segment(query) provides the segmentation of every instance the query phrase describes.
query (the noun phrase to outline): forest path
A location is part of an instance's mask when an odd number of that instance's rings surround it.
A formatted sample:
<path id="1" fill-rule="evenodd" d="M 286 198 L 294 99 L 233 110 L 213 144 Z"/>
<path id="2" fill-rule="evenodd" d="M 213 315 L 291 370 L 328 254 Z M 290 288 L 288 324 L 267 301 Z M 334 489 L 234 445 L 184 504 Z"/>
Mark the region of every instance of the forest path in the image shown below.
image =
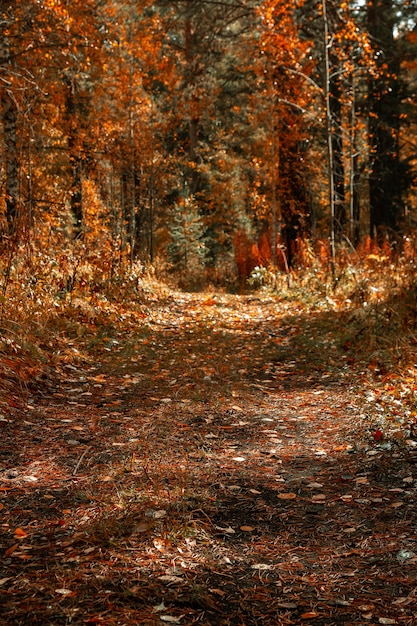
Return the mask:
<path id="1" fill-rule="evenodd" d="M 80 343 L 78 362 L 64 362 L 55 383 L 38 390 L 2 425 L 4 433 L 1 477 L 3 530 L 0 551 L 4 555 L 0 577 L 3 624 L 159 624 L 164 623 L 248 626 L 258 624 L 417 624 L 416 558 L 415 554 L 417 455 L 398 446 L 380 445 L 369 436 L 358 389 L 360 379 L 339 344 L 336 315 L 305 314 L 272 298 L 177 294 L 143 313 L 140 323 L 125 329 L 109 325 Z"/>

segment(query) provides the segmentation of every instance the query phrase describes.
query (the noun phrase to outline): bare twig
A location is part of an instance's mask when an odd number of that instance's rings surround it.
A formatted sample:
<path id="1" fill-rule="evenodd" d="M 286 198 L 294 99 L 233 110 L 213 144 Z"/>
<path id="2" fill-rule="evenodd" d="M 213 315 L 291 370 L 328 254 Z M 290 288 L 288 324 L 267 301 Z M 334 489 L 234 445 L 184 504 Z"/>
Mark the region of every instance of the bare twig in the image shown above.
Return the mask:
<path id="1" fill-rule="evenodd" d="M 90 450 L 91 450 L 92 446 L 88 446 L 84 451 L 78 460 L 78 461 L 73 471 L 73 475 L 75 475 L 77 472 L 84 458 Z"/>

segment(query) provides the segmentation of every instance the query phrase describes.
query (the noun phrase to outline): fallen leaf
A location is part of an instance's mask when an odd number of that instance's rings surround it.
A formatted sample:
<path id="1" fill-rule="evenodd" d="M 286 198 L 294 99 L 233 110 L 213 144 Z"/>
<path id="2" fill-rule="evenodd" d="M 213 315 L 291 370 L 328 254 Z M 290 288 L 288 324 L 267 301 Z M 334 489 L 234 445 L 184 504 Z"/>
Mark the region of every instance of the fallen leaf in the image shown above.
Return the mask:
<path id="1" fill-rule="evenodd" d="M 378 621 L 379 623 L 385 625 L 390 625 L 397 624 L 397 621 L 394 619 L 388 618 L 384 618 L 382 617 L 378 619 Z"/>
<path id="2" fill-rule="evenodd" d="M 154 528 L 154 523 L 153 522 L 149 522 L 143 521 L 145 522 L 138 523 L 134 528 L 134 532 L 140 533 L 144 533 Z"/>
<path id="3" fill-rule="evenodd" d="M 355 483 L 358 484 L 368 484 L 369 482 L 367 477 L 360 477 L 356 479 L 355 478 Z"/>
<path id="4" fill-rule="evenodd" d="M 241 530 L 244 532 L 252 532 L 256 529 L 254 527 L 250 526 L 249 526 L 244 525 L 240 527 L 240 531 Z"/>
<path id="5" fill-rule="evenodd" d="M 300 617 L 304 620 L 309 619 L 314 619 L 318 617 L 319 617 L 319 613 L 312 611 L 310 612 L 303 613 Z"/>
<path id="6" fill-rule="evenodd" d="M 380 429 L 376 429 L 375 431 L 371 433 L 371 434 L 375 441 L 380 441 L 384 439 L 384 434 L 382 430 Z"/>
<path id="7" fill-rule="evenodd" d="M 298 605 L 292 602 L 279 602 L 275 605 L 279 608 L 292 610 L 290 609 L 297 609 L 298 607 Z"/>
<path id="8" fill-rule="evenodd" d="M 165 615 L 164 616 L 160 616 L 161 621 L 169 623 L 179 624 L 181 622 L 182 616 L 177 618 L 177 617 Z"/>
<path id="9" fill-rule="evenodd" d="M 28 537 L 28 535 L 23 529 L 19 528 L 17 528 L 14 533 L 14 537 L 17 539 L 20 538 L 24 538 Z"/>
<path id="10" fill-rule="evenodd" d="M 169 583 L 183 583 L 184 581 L 184 579 L 180 577 L 172 575 L 164 575 L 157 578 L 162 582 Z"/>
<path id="11" fill-rule="evenodd" d="M 296 498 L 296 494 L 291 492 L 289 493 L 282 493 L 278 494 L 278 498 L 282 500 L 292 500 Z"/>
<path id="12" fill-rule="evenodd" d="M 66 596 L 73 595 L 74 593 L 74 592 L 68 589 L 62 588 L 60 589 L 55 589 L 55 593 Z"/>
<path id="13" fill-rule="evenodd" d="M 162 553 L 165 553 L 167 548 L 170 547 L 171 543 L 170 544 L 169 540 L 163 540 L 157 538 L 153 540 L 153 544 L 156 549 Z"/>
<path id="14" fill-rule="evenodd" d="M 255 564 L 251 566 L 252 569 L 259 570 L 268 570 L 272 569 L 273 566 L 269 564 L 259 563 L 260 564 Z"/>
<path id="15" fill-rule="evenodd" d="M 228 534 L 235 534 L 236 531 L 231 527 L 225 528 L 219 526 L 215 526 L 215 528 L 223 533 Z"/>
<path id="16" fill-rule="evenodd" d="M 210 592 L 215 594 L 221 597 L 222 597 L 227 593 L 219 589 L 214 588 L 210 588 L 209 591 Z"/>
<path id="17" fill-rule="evenodd" d="M 19 544 L 17 543 L 10 547 L 5 551 L 5 556 L 9 556 L 12 555 L 19 546 Z"/>
<path id="18" fill-rule="evenodd" d="M 415 599 L 408 596 L 409 597 L 400 597 L 393 601 L 393 604 L 399 605 L 402 606 L 402 605 L 406 606 L 415 602 Z"/>

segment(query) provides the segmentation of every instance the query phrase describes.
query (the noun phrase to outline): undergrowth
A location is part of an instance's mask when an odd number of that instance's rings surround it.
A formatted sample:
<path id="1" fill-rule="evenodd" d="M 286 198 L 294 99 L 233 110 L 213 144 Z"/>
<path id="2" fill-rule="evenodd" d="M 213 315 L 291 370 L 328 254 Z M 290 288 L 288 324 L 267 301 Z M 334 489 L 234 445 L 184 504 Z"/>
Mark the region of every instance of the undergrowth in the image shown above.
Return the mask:
<path id="1" fill-rule="evenodd" d="M 148 308 L 170 298 L 170 288 L 158 278 L 154 267 L 130 259 L 108 247 L 99 248 L 76 241 L 64 252 L 43 251 L 32 246 L 22 245 L 0 261 L 0 404 L 4 409 L 19 402 L 28 388 L 51 375 L 63 363 L 76 363 L 94 357 L 94 351 L 106 341 L 110 341 L 115 329 L 142 325 Z M 417 366 L 417 327 L 415 242 L 406 238 L 400 255 L 395 255 L 389 246 L 379 248 L 368 239 L 358 250 L 341 249 L 334 265 L 321 247 L 316 252 L 307 241 L 300 245 L 292 269 L 280 270 L 257 266 L 248 281 L 248 289 L 276 299 L 278 303 L 292 303 L 300 315 L 328 311 L 330 323 L 337 324 L 338 342 L 343 349 L 366 361 L 374 372 L 402 371 Z M 317 327 L 315 333 L 326 332 Z"/>

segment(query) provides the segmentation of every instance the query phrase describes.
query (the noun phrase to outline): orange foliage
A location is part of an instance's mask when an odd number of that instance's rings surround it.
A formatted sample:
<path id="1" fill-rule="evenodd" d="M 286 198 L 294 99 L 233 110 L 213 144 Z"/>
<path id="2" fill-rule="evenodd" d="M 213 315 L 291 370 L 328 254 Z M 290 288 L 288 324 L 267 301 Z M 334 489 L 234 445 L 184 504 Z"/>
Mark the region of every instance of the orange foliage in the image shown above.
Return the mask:
<path id="1" fill-rule="evenodd" d="M 250 241 L 246 231 L 238 231 L 234 238 L 235 261 L 237 266 L 241 289 L 244 289 L 245 283 L 251 272 L 257 264 L 253 254 L 257 252 L 253 249 L 253 245 Z"/>
<path id="2" fill-rule="evenodd" d="M 266 267 L 271 263 L 272 257 L 272 253 L 269 233 L 264 231 L 257 242 L 251 241 L 245 231 L 238 231 L 235 236 L 234 241 L 235 259 L 239 276 L 241 289 L 244 289 L 245 283 L 256 266 Z"/>
<path id="3" fill-rule="evenodd" d="M 329 241 L 323 240 L 319 240 L 317 243 L 317 252 L 319 260 L 322 265 L 327 264 L 330 258 L 331 254 L 330 249 L 330 245 Z"/>
<path id="4" fill-rule="evenodd" d="M 269 233 L 265 232 L 261 235 L 258 245 L 259 255 L 260 260 L 258 265 L 262 265 L 266 266 L 271 262 L 272 258 L 271 239 Z"/>

